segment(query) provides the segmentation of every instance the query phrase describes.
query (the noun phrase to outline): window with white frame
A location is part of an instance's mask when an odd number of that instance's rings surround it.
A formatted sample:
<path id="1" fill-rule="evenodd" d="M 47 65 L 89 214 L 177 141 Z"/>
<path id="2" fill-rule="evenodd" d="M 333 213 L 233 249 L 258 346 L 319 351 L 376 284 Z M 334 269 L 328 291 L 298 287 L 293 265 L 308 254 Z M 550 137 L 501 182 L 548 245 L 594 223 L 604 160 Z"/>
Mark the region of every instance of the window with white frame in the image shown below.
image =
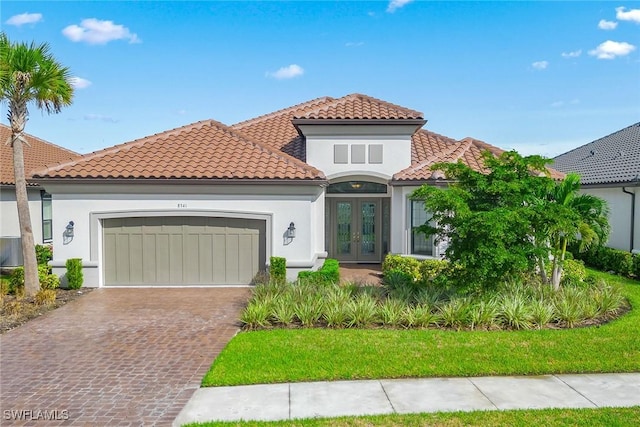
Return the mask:
<path id="1" fill-rule="evenodd" d="M 43 191 L 41 192 L 42 212 L 42 229 L 43 243 L 47 243 L 52 241 L 52 199 L 51 195 Z"/>
<path id="2" fill-rule="evenodd" d="M 433 236 L 427 236 L 423 233 L 417 231 L 415 228 L 425 224 L 432 218 L 424 209 L 424 202 L 420 201 L 411 200 L 411 254 L 422 255 L 426 255 L 430 256 L 433 255 Z"/>

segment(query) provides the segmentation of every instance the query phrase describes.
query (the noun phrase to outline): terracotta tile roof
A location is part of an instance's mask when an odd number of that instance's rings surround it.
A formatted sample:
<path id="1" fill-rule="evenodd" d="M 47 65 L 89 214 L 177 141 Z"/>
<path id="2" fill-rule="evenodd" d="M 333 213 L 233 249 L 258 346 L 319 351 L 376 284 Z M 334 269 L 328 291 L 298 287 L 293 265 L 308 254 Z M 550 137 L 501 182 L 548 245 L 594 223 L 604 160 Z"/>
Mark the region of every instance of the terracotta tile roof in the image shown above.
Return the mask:
<path id="1" fill-rule="evenodd" d="M 25 170 L 28 178 L 31 173 L 37 169 L 41 169 L 50 165 L 68 161 L 80 157 L 80 155 L 72 151 L 53 144 L 31 135 L 25 133 L 25 138 L 29 145 L 23 144 L 24 157 L 25 163 Z M 6 142 L 10 139 L 11 133 L 11 127 L 0 123 L 0 185 L 15 185 L 14 174 L 12 146 Z"/>
<path id="2" fill-rule="evenodd" d="M 578 172 L 581 176 L 581 184 L 637 183 L 640 178 L 640 122 L 632 125 L 599 139 L 558 156 L 554 160 L 554 167 L 564 172 Z"/>
<path id="3" fill-rule="evenodd" d="M 258 179 L 291 180 L 325 180 L 322 172 L 284 153 L 277 151 L 266 145 L 253 141 L 221 123 L 211 120 L 205 120 L 85 155 L 81 159 L 38 172 L 34 177 L 45 178 L 150 179 Z"/>
<path id="4" fill-rule="evenodd" d="M 407 182 L 405 183 L 433 180 L 446 179 L 441 171 L 431 171 L 431 166 L 436 163 L 445 162 L 453 163 L 459 160 L 477 172 L 485 173 L 489 171 L 483 166 L 482 153 L 487 150 L 497 157 L 504 152 L 504 150 L 473 138 L 468 137 L 458 141 L 424 130 L 420 130 L 413 135 L 412 142 L 412 165 L 394 175 L 392 180 L 398 182 Z M 564 174 L 548 167 L 551 178 L 562 179 Z"/>
<path id="5" fill-rule="evenodd" d="M 322 97 L 280 110 L 232 125 L 231 128 L 240 132 L 255 141 L 266 144 L 275 149 L 288 154 L 302 161 L 306 161 L 306 149 L 303 136 L 301 137 L 292 122 L 293 117 L 311 110 L 335 100 L 333 98 L 327 97 Z"/>
<path id="6" fill-rule="evenodd" d="M 296 114 L 293 118 L 300 119 L 334 119 L 367 120 L 379 119 L 390 120 L 401 120 L 414 119 L 423 120 L 423 113 L 413 110 L 365 95 L 355 93 L 323 104 L 310 111 L 301 112 Z"/>

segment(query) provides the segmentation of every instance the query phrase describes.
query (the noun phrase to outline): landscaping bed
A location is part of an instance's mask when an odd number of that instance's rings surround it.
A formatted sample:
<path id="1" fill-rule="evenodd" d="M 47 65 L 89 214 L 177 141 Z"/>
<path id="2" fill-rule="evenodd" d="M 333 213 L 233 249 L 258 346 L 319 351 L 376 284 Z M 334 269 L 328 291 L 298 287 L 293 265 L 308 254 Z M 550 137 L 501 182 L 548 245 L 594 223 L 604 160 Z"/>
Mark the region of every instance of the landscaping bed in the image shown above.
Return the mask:
<path id="1" fill-rule="evenodd" d="M 17 298 L 13 295 L 4 295 L 0 303 L 0 334 L 4 333 L 21 325 L 30 320 L 62 306 L 90 292 L 93 288 L 84 288 L 77 290 L 59 288 L 55 290 L 56 294 L 55 300 L 49 304 L 37 304 L 34 298 Z"/>
<path id="2" fill-rule="evenodd" d="M 354 328 L 282 328 L 243 332 L 237 335 L 218 356 L 203 381 L 204 386 L 354 379 L 472 376 L 493 375 L 529 375 L 563 373 L 640 372 L 640 342 L 637 338 L 640 326 L 640 285 L 637 281 L 603 273 L 591 271 L 597 277 L 621 288 L 632 310 L 606 324 L 569 329 L 515 330 L 468 330 L 462 331 L 428 328 L 424 329 Z"/>

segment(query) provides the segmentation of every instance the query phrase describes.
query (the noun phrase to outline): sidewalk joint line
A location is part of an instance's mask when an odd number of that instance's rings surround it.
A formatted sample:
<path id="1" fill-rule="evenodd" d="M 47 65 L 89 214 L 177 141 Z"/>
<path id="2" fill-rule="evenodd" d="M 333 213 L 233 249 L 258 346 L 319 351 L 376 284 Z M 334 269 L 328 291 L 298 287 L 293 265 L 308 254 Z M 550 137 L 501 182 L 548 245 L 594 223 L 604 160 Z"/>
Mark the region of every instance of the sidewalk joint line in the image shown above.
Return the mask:
<path id="1" fill-rule="evenodd" d="M 393 413 L 397 413 L 397 412 L 393 404 L 390 399 L 386 390 L 381 380 L 378 380 L 379 383 L 392 409 Z"/>
<path id="2" fill-rule="evenodd" d="M 594 405 L 594 407 L 599 408 L 600 406 L 598 405 L 582 393 L 560 378 L 555 374 L 552 374 L 552 376 L 560 381 L 574 391 L 579 395 L 586 399 L 586 400 Z"/>
<path id="3" fill-rule="evenodd" d="M 291 383 L 289 383 L 288 386 L 288 418 L 291 419 Z"/>
<path id="4" fill-rule="evenodd" d="M 466 378 L 488 401 L 497 409 L 495 410 L 500 410 L 494 402 L 483 392 L 473 380 L 473 377 L 468 377 L 470 378 Z"/>

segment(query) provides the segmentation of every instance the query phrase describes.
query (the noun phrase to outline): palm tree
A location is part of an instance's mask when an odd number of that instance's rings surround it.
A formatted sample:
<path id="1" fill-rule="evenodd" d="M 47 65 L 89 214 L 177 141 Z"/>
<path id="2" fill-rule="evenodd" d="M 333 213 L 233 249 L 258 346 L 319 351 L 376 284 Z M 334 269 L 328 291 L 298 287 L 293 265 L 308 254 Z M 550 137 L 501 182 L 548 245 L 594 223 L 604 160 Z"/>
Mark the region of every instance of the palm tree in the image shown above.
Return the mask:
<path id="1" fill-rule="evenodd" d="M 0 33 L 0 101 L 6 101 L 8 105 L 8 118 L 11 129 L 11 137 L 6 143 L 12 145 L 16 196 L 24 262 L 25 291 L 27 295 L 34 295 L 39 289 L 39 284 L 34 241 L 28 203 L 23 151 L 24 131 L 28 116 L 28 104 L 34 102 L 38 108 L 50 114 L 60 112 L 63 107 L 71 104 L 73 90 L 70 80 L 71 75 L 68 68 L 62 66 L 51 54 L 47 43 L 40 44 L 12 43 L 4 33 Z"/>
<path id="2" fill-rule="evenodd" d="M 550 279 L 553 287 L 557 290 L 561 279 L 562 269 L 568 243 L 578 241 L 580 251 L 584 251 L 594 244 L 601 244 L 607 241 L 610 230 L 608 219 L 609 210 L 605 200 L 588 194 L 579 194 L 580 182 L 580 176 L 574 173 L 568 173 L 564 180 L 556 184 L 547 195 L 547 211 L 556 221 L 556 225 L 549 235 L 553 258 L 552 263 L 552 275 Z"/>

